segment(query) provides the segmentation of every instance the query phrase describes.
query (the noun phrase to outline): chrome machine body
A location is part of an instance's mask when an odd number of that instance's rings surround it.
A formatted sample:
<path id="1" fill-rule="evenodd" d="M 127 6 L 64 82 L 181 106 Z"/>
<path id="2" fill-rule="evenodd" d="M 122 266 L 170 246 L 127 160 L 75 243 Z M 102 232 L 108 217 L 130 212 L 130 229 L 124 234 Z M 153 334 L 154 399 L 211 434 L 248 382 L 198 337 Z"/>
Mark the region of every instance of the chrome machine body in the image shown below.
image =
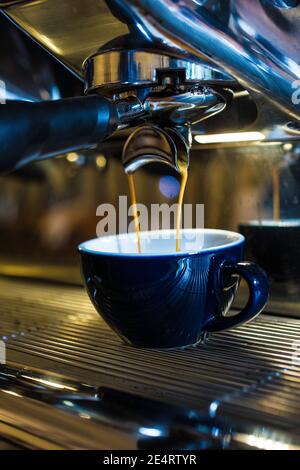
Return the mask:
<path id="1" fill-rule="evenodd" d="M 245 126 L 269 130 L 272 137 L 280 135 L 281 140 L 293 138 L 298 132 L 300 109 L 297 90 L 300 67 L 298 63 L 300 8 L 297 1 L 257 0 L 243 1 L 193 0 L 151 0 L 88 0 L 83 3 L 78 0 L 43 0 L 39 2 L 28 1 L 5 1 L 0 4 L 5 15 L 37 41 L 83 81 L 85 94 L 98 94 L 102 99 L 86 101 L 84 108 L 84 119 L 88 120 L 91 113 L 92 129 L 88 126 L 79 139 L 74 138 L 71 148 L 66 134 L 71 130 L 61 129 L 55 136 L 57 144 L 53 150 L 52 138 L 41 146 L 41 140 L 52 126 L 52 119 L 57 124 L 62 116 L 64 103 L 59 108 L 58 114 L 45 112 L 44 126 L 33 136 L 35 151 L 20 160 L 9 157 L 10 149 L 6 147 L 5 156 L 1 157 L 1 170 L 6 171 L 30 161 L 55 155 L 71 149 L 90 148 L 117 130 L 126 127 L 149 123 L 164 130 L 170 128 L 182 135 L 188 153 L 190 127 L 209 118 L 212 126 L 214 116 L 227 108 L 227 113 L 236 113 L 237 102 L 243 102 L 244 115 L 250 115 Z M 75 101 L 72 127 L 79 128 L 83 119 Z M 1 118 L 5 123 L 12 111 L 9 104 L 1 108 Z M 32 125 L 31 111 L 26 111 L 26 129 Z M 22 136 L 24 121 L 18 126 Z M 103 106 L 109 111 L 103 115 Z M 201 128 L 205 133 L 205 124 Z"/>

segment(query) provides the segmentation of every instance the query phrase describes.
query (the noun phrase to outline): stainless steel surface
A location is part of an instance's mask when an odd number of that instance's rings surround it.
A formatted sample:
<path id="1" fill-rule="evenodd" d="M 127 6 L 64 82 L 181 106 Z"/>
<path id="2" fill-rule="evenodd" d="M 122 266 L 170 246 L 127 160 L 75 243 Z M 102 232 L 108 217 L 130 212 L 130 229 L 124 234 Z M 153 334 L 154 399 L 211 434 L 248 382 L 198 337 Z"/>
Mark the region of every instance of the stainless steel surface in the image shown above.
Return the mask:
<path id="1" fill-rule="evenodd" d="M 294 82 L 299 78 L 299 32 L 300 8 L 280 9 L 259 0 L 224 2 L 216 0 L 208 3 L 191 0 L 180 2 L 176 0 L 158 0 L 154 2 L 147 0 L 120 0 L 116 2 L 120 10 L 124 11 L 142 25 L 142 29 L 147 33 L 151 31 L 152 37 L 163 38 L 181 49 L 201 58 L 204 56 L 223 69 L 237 80 L 247 89 L 265 96 L 282 110 L 296 120 L 300 118 L 300 105 L 291 99 L 295 89 Z"/>
<path id="2" fill-rule="evenodd" d="M 151 434 L 157 432 L 157 437 L 174 438 L 171 433 L 179 435 L 178 428 L 183 432 L 187 428 L 191 427 L 190 438 L 197 434 L 195 427 L 196 419 L 188 419 L 188 413 L 175 407 L 164 410 L 160 403 L 154 408 L 152 403 L 144 399 L 135 398 L 107 389 L 93 387 L 72 382 L 60 377 L 44 373 L 39 373 L 23 368 L 1 367 L 0 372 L 0 393 L 1 399 L 0 422 L 0 435 L 11 441 L 20 443 L 27 448 L 52 450 L 71 449 L 137 449 L 142 441 L 147 439 L 147 431 Z M 130 412 L 130 420 L 127 419 Z M 160 425 L 163 420 L 164 426 Z"/>
<path id="3" fill-rule="evenodd" d="M 207 83 L 216 85 L 244 87 L 251 95 L 258 108 L 258 119 L 255 123 L 249 119 L 249 124 L 279 139 L 292 138 L 287 131 L 287 121 L 298 121 L 300 115 L 298 98 L 299 56 L 299 35 L 300 7 L 297 2 L 278 0 L 262 2 L 258 0 L 222 2 L 218 0 L 206 1 L 185 0 L 181 2 L 173 0 L 158 0 L 154 2 L 147 0 L 88 0 L 84 2 L 77 0 L 44 0 L 37 2 L 29 0 L 12 4 L 8 2 L 0 3 L 8 17 L 78 75 L 82 76 L 82 64 L 88 58 L 85 69 L 87 90 L 100 88 L 105 93 L 109 90 L 145 85 L 156 81 L 157 67 L 185 67 L 188 80 L 201 79 L 200 84 Z M 245 109 L 243 113 L 252 115 L 252 109 Z M 205 125 L 200 132 L 207 130 Z"/>
<path id="4" fill-rule="evenodd" d="M 271 5 L 275 6 L 282 8 L 293 8 L 299 5 L 299 0 L 267 0 L 267 2 Z"/>
<path id="5" fill-rule="evenodd" d="M 189 90 L 185 88 L 181 94 L 177 89 L 177 94 L 170 94 L 170 90 L 164 92 L 150 93 L 144 102 L 144 107 L 151 117 L 152 120 L 162 123 L 166 122 L 178 127 L 188 125 L 192 126 L 212 117 L 222 112 L 233 98 L 233 94 L 229 91 L 218 92 L 208 87 L 203 87 L 199 85 Z"/>
<path id="6" fill-rule="evenodd" d="M 52 0 L 41 0 L 37 1 L 25 1 L 14 3 L 5 10 L 6 14 L 20 27 L 73 71 L 76 75 L 81 76 L 83 61 L 101 46 L 117 36 L 128 33 L 128 27 L 113 16 L 109 9 L 105 0 Z M 0 2 L 0 6 L 7 6 L 7 2 Z"/>
<path id="7" fill-rule="evenodd" d="M 1 105 L 3 101 L 14 100 L 24 100 L 28 101 L 51 100 L 60 98 L 63 93 L 61 86 L 65 80 L 68 86 L 73 85 L 74 77 L 70 83 L 68 73 L 62 66 L 60 78 L 62 83 L 58 83 L 57 76 L 57 67 L 54 61 L 49 60 L 49 55 L 42 50 L 39 46 L 33 43 L 12 25 L 11 23 L 0 14 L 0 40 L 1 44 L 0 57 L 0 80 L 2 85 L 5 84 L 5 88 L 1 87 Z"/>
<path id="8" fill-rule="evenodd" d="M 189 157 L 192 141 L 191 125 L 201 122 L 223 111 L 232 95 L 228 91 L 225 96 L 206 87 L 199 87 L 186 92 L 181 93 L 177 89 L 177 95 L 170 95 L 166 90 L 150 93 L 141 106 L 150 123 L 137 127 L 129 136 L 124 145 L 122 157 L 123 165 L 127 173 L 132 173 L 148 163 L 153 162 L 167 164 L 180 173 L 183 165 L 188 167 Z M 172 83 L 172 89 L 176 88 Z"/>
<path id="9" fill-rule="evenodd" d="M 85 293 L 81 288 L 58 286 L 45 283 L 6 279 L 0 281 L 1 294 L 0 301 L 1 334 L 7 343 L 7 361 L 64 374 L 77 381 L 102 386 L 107 386 L 164 402 L 188 406 L 217 417 L 242 420 L 248 424 L 267 425 L 299 436 L 299 419 L 300 393 L 298 348 L 300 337 L 300 320 L 262 315 L 251 323 L 229 331 L 213 335 L 206 343 L 195 348 L 170 351 L 139 350 L 122 344 L 119 339 L 102 321 L 92 307 Z"/>
<path id="10" fill-rule="evenodd" d="M 0 421 L 0 433 L 1 437 L 30 449 L 49 450 L 78 449 L 117 449 L 121 447 L 125 449 L 135 449 L 135 438 L 133 429 L 118 429 L 116 423 L 111 422 L 109 427 L 105 421 L 105 412 L 102 421 L 94 419 L 93 412 L 88 406 L 97 401 L 97 389 L 65 381 L 60 378 L 47 375 L 37 374 L 25 369 L 15 369 L 2 367 L 0 369 L 0 394 L 1 398 Z M 65 408 L 70 412 L 64 412 Z"/>
<path id="11" fill-rule="evenodd" d="M 98 90 L 102 93 L 109 91 L 121 89 L 131 88 L 139 86 L 153 86 L 158 85 L 158 75 L 157 70 L 161 71 L 167 69 L 178 70 L 185 70 L 185 78 L 187 85 L 204 81 L 208 84 L 221 82 L 221 84 L 236 85 L 235 80 L 218 70 L 204 61 L 198 63 L 183 59 L 184 58 L 173 57 L 156 52 L 152 52 L 136 50 L 113 50 L 95 53 L 84 62 L 85 91 L 88 92 Z"/>
<path id="12" fill-rule="evenodd" d="M 155 162 L 168 165 L 176 171 L 180 173 L 183 167 L 188 167 L 189 163 L 189 155 L 192 137 L 189 128 L 186 129 L 187 137 L 185 140 L 180 132 L 175 129 L 162 129 L 156 126 L 150 125 L 145 125 L 137 128 L 129 137 L 125 143 L 123 150 L 122 159 L 123 165 L 126 173 L 133 173 L 146 164 Z"/>
<path id="13" fill-rule="evenodd" d="M 25 448 L 54 450 L 67 449 L 157 449 L 179 449 L 183 450 L 210 449 L 236 449 L 251 448 L 293 450 L 300 450 L 300 441 L 298 437 L 286 432 L 281 432 L 270 427 L 250 425 L 246 423 L 220 420 L 192 409 L 164 403 L 105 387 L 95 387 L 70 381 L 64 377 L 45 372 L 40 372 L 13 364 L 9 367 L 3 365 L 0 369 L 0 394 L 1 398 L 0 421 L 0 430 L 2 438 L 14 445 L 19 445 Z"/>

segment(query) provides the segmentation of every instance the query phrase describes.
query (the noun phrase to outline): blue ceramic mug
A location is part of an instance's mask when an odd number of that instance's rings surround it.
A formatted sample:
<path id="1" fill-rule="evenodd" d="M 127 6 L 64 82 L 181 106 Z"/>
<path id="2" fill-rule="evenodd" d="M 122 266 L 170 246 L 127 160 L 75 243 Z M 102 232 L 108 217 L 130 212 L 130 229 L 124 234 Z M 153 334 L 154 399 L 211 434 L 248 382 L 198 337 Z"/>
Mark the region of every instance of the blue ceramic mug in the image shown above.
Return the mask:
<path id="1" fill-rule="evenodd" d="M 144 348 L 166 348 L 181 347 L 197 344 L 207 332 L 221 331 L 251 320 L 260 313 L 266 304 L 268 297 L 268 281 L 264 271 L 255 264 L 243 261 L 244 237 L 237 233 L 227 231 L 206 229 L 200 230 L 188 229 L 182 231 L 181 252 L 175 253 L 175 231 L 149 232 L 141 232 L 142 255 L 137 253 L 137 241 L 134 233 L 102 237 L 82 243 L 79 247 L 82 271 L 86 287 L 92 302 L 101 316 L 127 343 Z M 249 299 L 245 308 L 233 316 L 226 316 L 238 289 L 240 277 L 245 279 L 249 287 Z"/>

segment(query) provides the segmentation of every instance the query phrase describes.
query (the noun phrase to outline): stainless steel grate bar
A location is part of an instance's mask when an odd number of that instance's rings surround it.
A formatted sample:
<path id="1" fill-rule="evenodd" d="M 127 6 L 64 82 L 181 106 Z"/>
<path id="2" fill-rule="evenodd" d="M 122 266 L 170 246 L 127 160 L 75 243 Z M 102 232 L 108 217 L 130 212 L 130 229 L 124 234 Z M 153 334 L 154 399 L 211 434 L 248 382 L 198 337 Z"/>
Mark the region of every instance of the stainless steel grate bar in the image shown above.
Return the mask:
<path id="1" fill-rule="evenodd" d="M 229 331 L 213 335 L 204 345 L 183 350 L 161 351 L 135 349 L 122 343 L 119 339 L 101 319 L 94 310 L 82 288 L 2 278 L 0 282 L 0 334 L 7 342 L 7 360 L 21 362 L 24 366 L 41 368 L 56 372 L 61 370 L 75 380 L 83 380 L 87 383 L 110 386 L 164 401 L 189 405 L 205 411 L 213 409 L 220 415 L 232 415 L 262 424 L 269 424 L 298 433 L 300 421 L 300 353 L 298 360 L 297 352 L 300 347 L 300 320 L 283 317 L 261 316 L 251 323 Z"/>

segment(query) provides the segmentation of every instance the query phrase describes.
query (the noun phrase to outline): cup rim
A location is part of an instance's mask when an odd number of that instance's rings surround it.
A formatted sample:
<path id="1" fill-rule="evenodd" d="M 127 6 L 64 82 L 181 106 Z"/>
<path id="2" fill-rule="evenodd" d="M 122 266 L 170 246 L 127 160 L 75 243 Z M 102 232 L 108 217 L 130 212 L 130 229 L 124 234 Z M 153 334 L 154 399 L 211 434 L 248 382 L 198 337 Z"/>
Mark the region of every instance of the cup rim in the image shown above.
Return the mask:
<path id="1" fill-rule="evenodd" d="M 111 252 L 89 249 L 86 245 L 92 242 L 106 238 L 126 238 L 129 236 L 134 236 L 134 233 L 126 233 L 111 235 L 90 239 L 79 244 L 77 251 L 90 254 L 97 256 L 115 257 L 140 259 L 151 258 L 162 258 L 160 257 L 168 258 L 188 256 L 199 255 L 210 253 L 215 253 L 234 247 L 241 245 L 245 241 L 245 237 L 241 234 L 237 232 L 218 229 L 211 229 L 205 228 L 203 229 L 182 229 L 180 233 L 187 232 L 201 233 L 203 231 L 207 234 L 215 234 L 235 237 L 236 239 L 221 245 L 213 246 L 201 249 L 167 253 L 125 253 Z M 163 230 L 147 231 L 141 232 L 142 236 L 146 236 L 150 234 L 160 234 L 162 235 L 170 232 L 175 235 L 176 231 L 175 229 L 169 230 Z"/>

